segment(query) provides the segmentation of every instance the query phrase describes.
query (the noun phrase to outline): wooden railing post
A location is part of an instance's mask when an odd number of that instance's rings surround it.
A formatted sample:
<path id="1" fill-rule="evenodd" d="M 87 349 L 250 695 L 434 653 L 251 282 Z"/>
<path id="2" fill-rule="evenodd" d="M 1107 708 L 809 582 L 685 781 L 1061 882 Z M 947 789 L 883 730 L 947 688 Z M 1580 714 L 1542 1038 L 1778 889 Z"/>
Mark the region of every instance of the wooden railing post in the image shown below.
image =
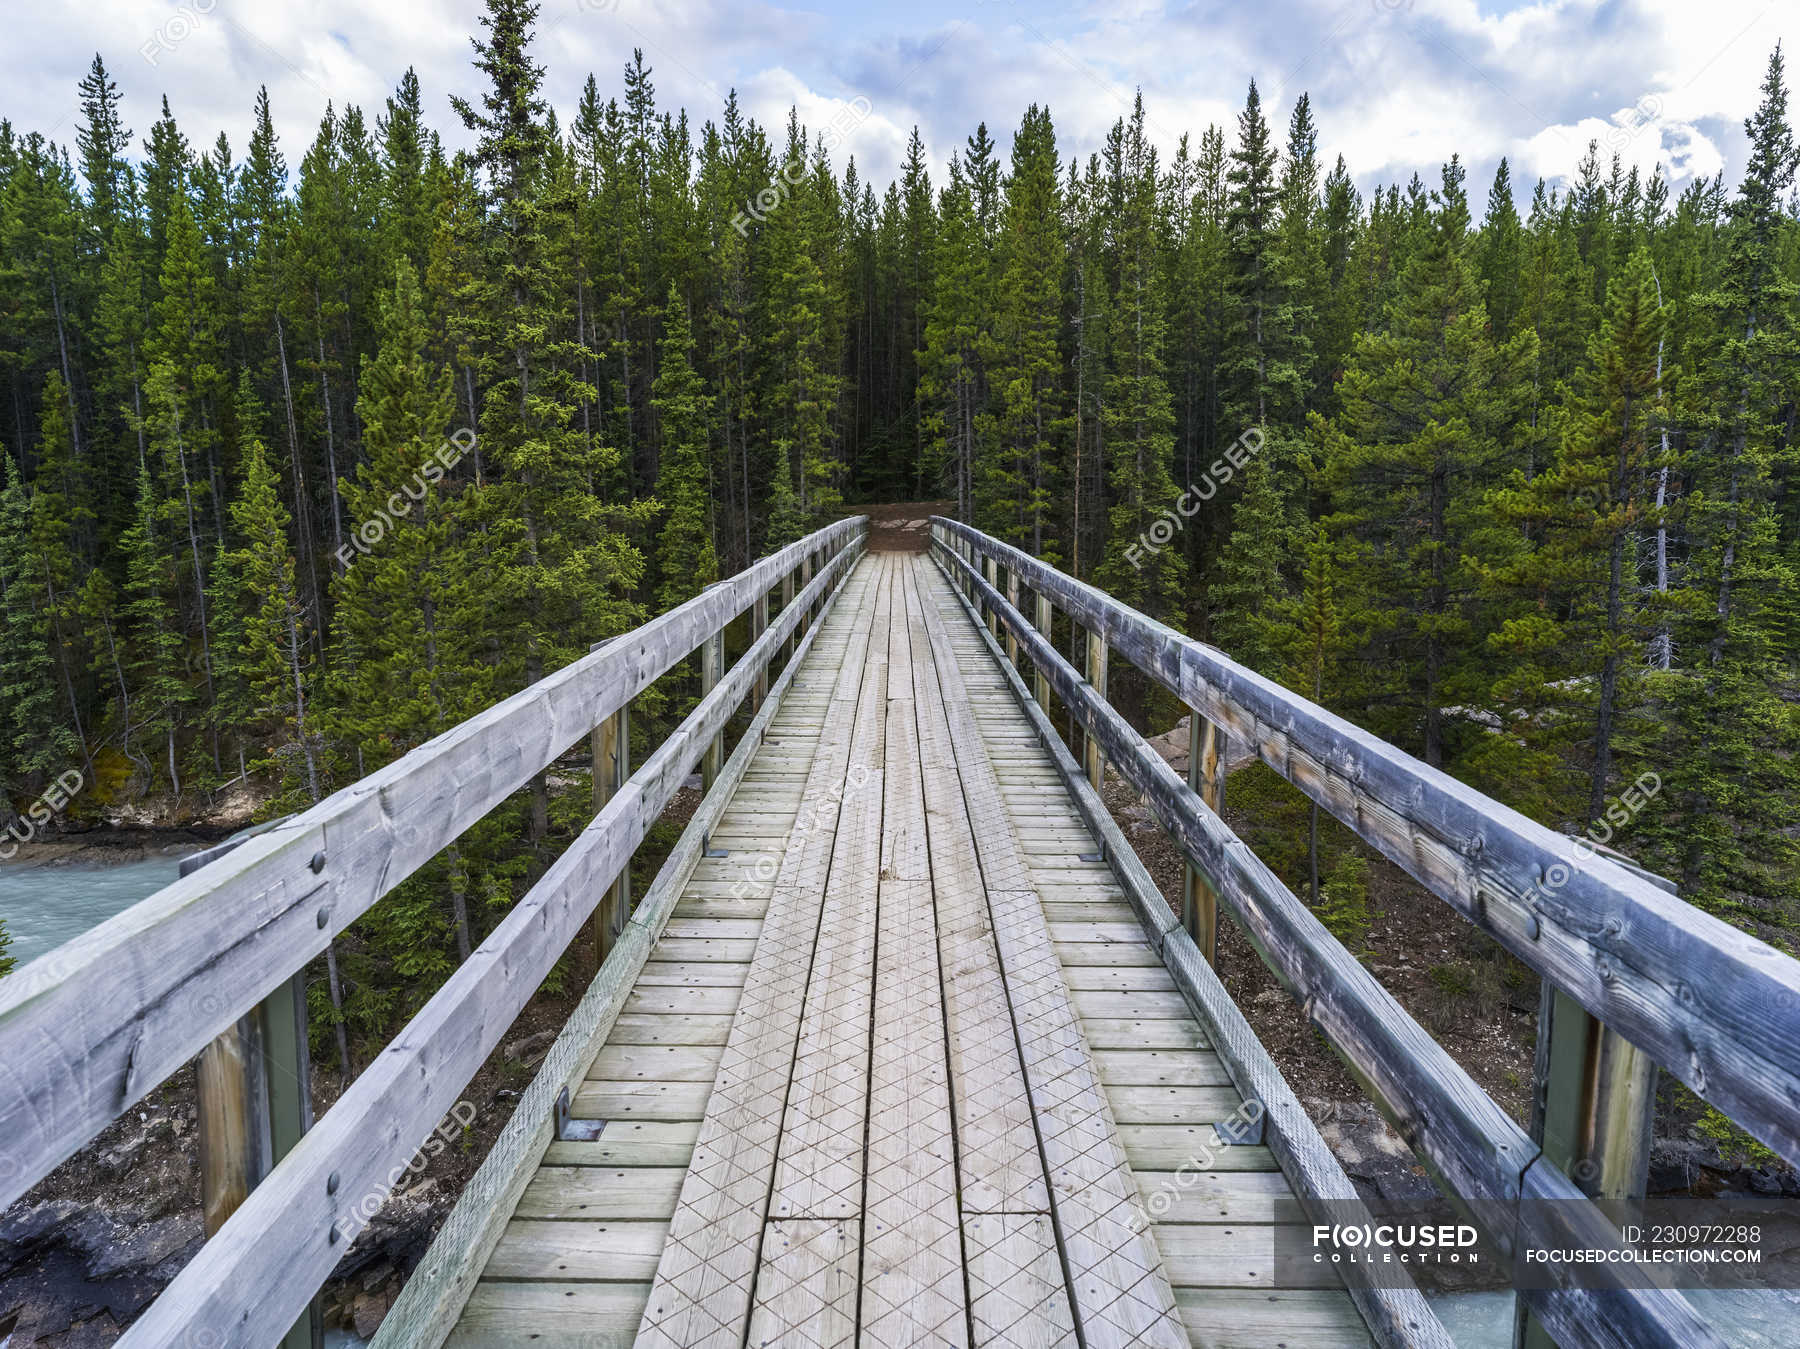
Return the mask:
<path id="1" fill-rule="evenodd" d="M 724 632 L 722 628 L 703 640 L 701 651 L 700 690 L 703 698 L 710 694 L 719 681 L 723 670 L 723 652 Z M 710 790 L 723 764 L 724 739 L 722 731 L 709 742 L 701 762 L 702 790 Z"/>
<path id="2" fill-rule="evenodd" d="M 1613 1222 L 1623 1223 L 1641 1218 L 1652 1145 L 1658 1067 L 1649 1056 L 1587 1012 L 1578 1002 L 1546 980 L 1541 983 L 1539 1029 L 1531 1106 L 1530 1134 L 1547 1159 L 1599 1204 Z M 1514 1342 L 1518 1349 L 1551 1349 L 1555 1342 L 1521 1299 L 1516 1313 Z M 1674 894 L 1676 888 L 1667 880 L 1632 865 L 1631 870 Z"/>
<path id="3" fill-rule="evenodd" d="M 762 591 L 754 602 L 752 617 L 751 646 L 767 631 L 769 621 L 769 596 L 767 591 Z M 767 698 L 770 685 L 769 664 L 765 663 L 757 674 L 752 697 L 751 713 L 759 711 Z"/>
<path id="4" fill-rule="evenodd" d="M 1048 640 L 1052 640 L 1053 611 L 1051 602 L 1047 595 L 1039 593 L 1035 597 L 1035 626 Z M 1034 695 L 1041 709 L 1048 713 L 1049 708 L 1050 688 L 1047 672 L 1040 666 L 1034 665 Z"/>
<path id="5" fill-rule="evenodd" d="M 799 588 L 803 591 L 812 579 L 814 564 L 812 551 L 808 550 L 802 559 L 799 583 Z M 812 617 L 812 612 L 810 606 L 795 631 L 795 641 L 809 629 Z"/>
<path id="6" fill-rule="evenodd" d="M 628 706 L 600 722 L 590 733 L 593 768 L 593 805 L 596 816 L 605 808 L 629 776 L 629 723 Z M 622 932 L 630 894 L 629 860 L 596 907 L 593 922 L 596 964 L 603 963 L 617 936 Z M 597 650 L 605 642 L 594 645 Z"/>
<path id="7" fill-rule="evenodd" d="M 1087 635 L 1086 666 L 1086 679 L 1103 701 L 1107 695 L 1108 645 L 1101 633 L 1090 631 Z M 1091 785 L 1097 792 L 1102 789 L 1104 778 L 1104 762 L 1098 738 L 1090 735 L 1086 738 L 1085 755 L 1086 770 Z"/>
<path id="8" fill-rule="evenodd" d="M 781 608 L 783 612 L 792 607 L 796 592 L 794 572 L 790 570 L 781 579 Z M 785 644 L 784 661 L 791 658 L 798 639 L 796 634 L 790 634 Z"/>
<path id="9" fill-rule="evenodd" d="M 1225 773 L 1224 734 L 1216 725 L 1196 712 L 1190 712 L 1188 785 L 1216 815 L 1222 811 Z M 1218 896 L 1191 861 L 1186 865 L 1183 916 L 1184 925 L 1208 964 L 1216 964 Z"/>
<path id="10" fill-rule="evenodd" d="M 998 570 L 996 561 L 992 558 L 983 558 L 983 573 L 988 585 L 998 591 Z M 983 606 L 990 635 L 999 638 L 999 620 L 997 612 L 992 605 L 984 602 Z"/>
<path id="11" fill-rule="evenodd" d="M 196 1062 L 198 1146 L 204 1233 L 211 1239 L 312 1125 L 305 974 L 300 972 L 286 980 L 238 1022 L 207 1045 Z M 323 1312 L 317 1298 L 277 1343 L 281 1349 L 316 1349 L 323 1344 Z M 221 853 L 215 848 L 183 860 L 178 870 L 184 877 Z"/>
<path id="12" fill-rule="evenodd" d="M 1016 612 L 1019 608 L 1020 592 L 1019 578 L 1015 569 L 1009 568 L 1007 575 L 1006 594 L 1008 602 Z M 1008 664 L 1016 668 L 1019 648 L 1018 641 L 1009 628 L 1005 642 L 1005 646 Z"/>

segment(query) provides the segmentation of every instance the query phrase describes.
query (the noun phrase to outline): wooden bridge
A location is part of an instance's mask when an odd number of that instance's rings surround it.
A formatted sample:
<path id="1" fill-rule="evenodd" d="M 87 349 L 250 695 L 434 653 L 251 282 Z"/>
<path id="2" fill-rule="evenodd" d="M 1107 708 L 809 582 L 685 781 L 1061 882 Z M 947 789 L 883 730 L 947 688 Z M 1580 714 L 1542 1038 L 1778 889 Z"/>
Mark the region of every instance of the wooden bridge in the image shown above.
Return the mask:
<path id="1" fill-rule="evenodd" d="M 121 1341 L 128 1346 L 308 1345 L 318 1338 L 315 1294 L 560 955 L 590 928 L 605 957 L 596 977 L 377 1336 L 378 1346 L 1079 1346 L 1450 1344 L 1424 1297 L 1402 1276 L 1291 1259 L 1313 1226 L 1367 1217 L 1353 1187 L 1210 968 L 1219 907 L 1233 917 L 1445 1189 L 1499 1252 L 1617 1244 L 1603 1207 L 1641 1195 L 1656 1065 L 1668 1069 L 1790 1160 L 1800 1156 L 1800 964 L 1678 901 L 1652 878 L 1581 849 L 1037 560 L 949 520 L 933 522 L 930 554 L 865 553 L 866 522 L 855 518 L 794 544 L 205 866 L 0 984 L 0 1207 L 199 1053 L 209 1242 Z M 1544 977 L 1536 1117 L 1524 1130 L 1475 1085 L 1219 819 L 1224 737 L 1240 737 L 1259 757 Z M 586 741 L 594 757 L 595 817 L 406 1029 L 316 1122 L 306 1099 L 299 974 L 331 938 L 498 803 Z M 1521 1343 L 1698 1346 L 1720 1342 L 1677 1291 L 1577 1284 L 1562 1267 L 1522 1297 Z M 1183 783 L 1105 700 L 1109 656 L 1127 661 L 1193 709 L 1192 769 Z M 1098 798 L 1104 762 L 1139 792 L 1191 861 L 1182 913 L 1167 906 Z M 630 701 L 697 650 L 705 695 L 677 730 L 631 771 Z M 708 791 L 647 893 L 631 895 L 626 864 L 677 788 L 698 767 Z"/>

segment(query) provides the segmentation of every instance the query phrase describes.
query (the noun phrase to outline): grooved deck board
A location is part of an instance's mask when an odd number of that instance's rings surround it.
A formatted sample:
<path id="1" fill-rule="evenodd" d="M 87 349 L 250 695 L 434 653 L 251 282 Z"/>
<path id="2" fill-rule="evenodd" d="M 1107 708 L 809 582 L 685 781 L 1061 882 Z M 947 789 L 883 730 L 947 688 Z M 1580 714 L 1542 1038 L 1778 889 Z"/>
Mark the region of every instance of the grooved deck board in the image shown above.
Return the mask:
<path id="1" fill-rule="evenodd" d="M 873 554 L 853 569 L 708 841 L 716 852 L 696 862 L 621 1012 L 572 1095 L 570 1113 L 598 1135 L 548 1144 L 447 1344 L 468 1347 L 639 1345 L 668 1349 L 952 1346 L 956 1349 L 1112 1349 L 1128 1345 L 1355 1346 L 1369 1337 L 1342 1289 L 1272 1288 L 1275 1226 L 1303 1222 L 1302 1209 L 1266 1146 L 1223 1144 L 1213 1127 L 1242 1105 L 1228 1073 L 1142 928 L 1071 798 L 977 629 L 929 560 Z"/>

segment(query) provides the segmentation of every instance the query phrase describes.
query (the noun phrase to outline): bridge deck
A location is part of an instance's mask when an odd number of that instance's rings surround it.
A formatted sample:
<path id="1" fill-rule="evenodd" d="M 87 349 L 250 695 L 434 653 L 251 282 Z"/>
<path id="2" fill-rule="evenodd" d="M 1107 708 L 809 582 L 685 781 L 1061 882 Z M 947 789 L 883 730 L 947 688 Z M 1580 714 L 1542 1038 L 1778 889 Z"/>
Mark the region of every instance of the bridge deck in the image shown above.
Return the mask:
<path id="1" fill-rule="evenodd" d="M 882 553 L 864 558 L 831 611 L 721 823 L 673 916 L 573 1102 L 574 1118 L 606 1121 L 595 1141 L 551 1143 L 448 1343 L 459 1346 L 1024 1345 L 1140 1345 L 1364 1345 L 1370 1338 L 1344 1292 L 1273 1287 L 1273 1225 L 1302 1221 L 1289 1185 L 1264 1146 L 1221 1147 L 1211 1128 L 1241 1104 L 1205 1033 L 1148 942 L 1066 790 L 957 598 L 925 558 Z"/>

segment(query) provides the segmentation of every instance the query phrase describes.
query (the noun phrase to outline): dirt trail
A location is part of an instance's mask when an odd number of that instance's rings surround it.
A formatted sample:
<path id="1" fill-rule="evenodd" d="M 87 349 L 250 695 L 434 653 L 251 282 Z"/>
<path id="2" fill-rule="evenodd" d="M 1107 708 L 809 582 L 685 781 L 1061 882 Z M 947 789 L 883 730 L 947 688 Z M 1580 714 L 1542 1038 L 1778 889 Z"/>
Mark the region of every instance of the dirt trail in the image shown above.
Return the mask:
<path id="1" fill-rule="evenodd" d="M 906 552 L 921 553 L 927 550 L 929 539 L 928 521 L 932 514 L 954 514 L 954 504 L 947 501 L 883 503 L 855 507 L 855 513 L 867 514 L 871 520 L 871 532 L 868 547 L 871 552 Z"/>

